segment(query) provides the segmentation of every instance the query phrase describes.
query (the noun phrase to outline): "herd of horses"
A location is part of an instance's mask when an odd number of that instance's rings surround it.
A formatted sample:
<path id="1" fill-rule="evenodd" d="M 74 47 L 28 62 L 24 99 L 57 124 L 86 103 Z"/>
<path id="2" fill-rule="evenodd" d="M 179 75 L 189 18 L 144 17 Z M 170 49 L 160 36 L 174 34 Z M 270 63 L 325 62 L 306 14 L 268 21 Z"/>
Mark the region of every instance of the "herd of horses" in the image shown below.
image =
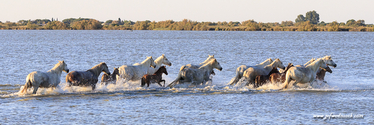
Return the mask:
<path id="1" fill-rule="evenodd" d="M 151 57 L 147 57 L 143 62 L 130 65 L 123 65 L 117 68 L 110 74 L 107 64 L 103 62 L 85 71 L 75 71 L 69 72 L 67 65 L 64 61 L 60 61 L 50 70 L 46 72 L 34 71 L 27 75 L 25 84 L 23 88 L 20 92 L 25 93 L 29 88 L 33 88 L 33 94 L 36 94 L 39 87 L 44 88 L 51 87 L 55 89 L 60 82 L 62 71 L 68 73 L 65 80 L 69 87 L 72 86 L 91 86 L 93 91 L 95 89 L 100 73 L 104 72 L 101 79 L 101 84 L 114 84 L 120 81 L 124 83 L 131 81 L 141 81 L 141 87 L 145 86 L 146 83 L 148 88 L 150 83 L 158 83 L 160 86 L 165 87 L 165 80 L 162 79 L 162 74 L 168 75 L 166 67 L 161 65 L 163 64 L 169 66 L 173 65 L 169 61 L 164 54 L 155 60 Z M 334 68 L 338 65 L 332 60 L 331 55 L 316 59 L 312 59 L 304 65 L 294 65 L 290 63 L 285 67 L 279 58 L 274 60 L 270 58 L 261 63 L 254 66 L 250 66 L 242 65 L 237 68 L 235 77 L 227 85 L 235 85 L 240 81 L 244 81 L 246 86 L 251 85 L 256 88 L 268 83 L 276 84 L 280 82 L 283 86 L 280 89 L 286 89 L 296 84 L 305 84 L 314 82 L 316 79 L 324 81 L 325 72 L 332 72 L 329 66 L 333 66 Z M 197 65 L 189 64 L 182 66 L 179 71 L 177 78 L 166 87 L 173 87 L 178 84 L 187 83 L 194 85 L 205 84 L 212 81 L 212 75 L 215 75 L 214 68 L 220 71 L 223 69 L 218 61 L 214 57 L 214 55 L 209 55 L 205 61 Z M 289 84 L 292 80 L 296 82 Z M 164 85 L 160 85 L 162 81 Z"/>

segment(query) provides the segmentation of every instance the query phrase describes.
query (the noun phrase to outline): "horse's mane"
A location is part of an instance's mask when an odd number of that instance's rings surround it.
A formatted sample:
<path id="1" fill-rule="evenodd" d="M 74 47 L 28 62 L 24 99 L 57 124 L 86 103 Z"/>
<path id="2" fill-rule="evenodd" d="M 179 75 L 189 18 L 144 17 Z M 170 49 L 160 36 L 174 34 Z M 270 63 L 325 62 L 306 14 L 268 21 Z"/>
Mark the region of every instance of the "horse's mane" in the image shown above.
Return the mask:
<path id="1" fill-rule="evenodd" d="M 86 70 L 89 71 L 95 74 L 96 75 L 98 75 L 101 71 L 100 67 L 103 65 L 107 66 L 106 65 L 106 63 L 105 62 L 101 62 L 100 64 L 94 66 L 90 69 Z M 99 72 L 98 70 L 99 68 Z"/>
<path id="2" fill-rule="evenodd" d="M 322 58 L 324 59 L 322 60 L 331 60 L 331 56 L 326 56 Z"/>
<path id="3" fill-rule="evenodd" d="M 206 60 L 199 64 L 202 65 L 203 65 L 209 62 L 213 59 L 215 59 L 214 56 L 215 55 L 208 55 L 208 58 Z"/>
<path id="4" fill-rule="evenodd" d="M 270 58 L 267 59 L 259 64 L 257 65 L 262 65 L 268 61 L 270 61 L 272 64 L 273 60 Z"/>
<path id="5" fill-rule="evenodd" d="M 63 69 L 59 69 L 57 68 L 62 68 L 60 66 L 64 64 L 64 61 L 59 61 L 59 63 L 55 64 L 55 66 L 47 72 L 51 72 L 56 70 L 58 70 L 56 69 L 61 70 Z"/>
<path id="6" fill-rule="evenodd" d="M 308 61 L 308 62 L 303 65 L 306 66 L 310 64 L 316 60 L 317 59 L 313 58 L 312 59 Z"/>
<path id="7" fill-rule="evenodd" d="M 324 61 L 323 58 L 319 58 L 317 59 L 313 62 L 312 62 L 306 66 L 304 67 L 306 68 L 316 65 L 316 63 L 321 63 L 319 62 Z M 314 68 L 320 68 L 318 67 L 312 67 Z M 318 69 L 316 69 L 316 70 L 317 70 Z"/>
<path id="8" fill-rule="evenodd" d="M 275 60 L 271 62 L 271 64 L 265 66 L 264 68 L 273 67 L 274 63 L 278 60 L 280 61 L 278 58 L 276 59 Z"/>
<path id="9" fill-rule="evenodd" d="M 160 61 L 164 58 L 165 58 L 164 54 L 161 54 L 163 55 L 154 60 L 155 63 L 159 63 L 159 61 Z"/>
<path id="10" fill-rule="evenodd" d="M 139 64 L 144 64 L 145 63 L 150 59 L 153 57 L 151 56 L 149 57 L 148 57 L 143 61 Z"/>
<path id="11" fill-rule="evenodd" d="M 211 59 L 211 60 L 199 67 L 199 69 L 203 67 L 207 67 L 205 66 L 210 65 L 212 64 L 217 60 L 215 59 Z"/>

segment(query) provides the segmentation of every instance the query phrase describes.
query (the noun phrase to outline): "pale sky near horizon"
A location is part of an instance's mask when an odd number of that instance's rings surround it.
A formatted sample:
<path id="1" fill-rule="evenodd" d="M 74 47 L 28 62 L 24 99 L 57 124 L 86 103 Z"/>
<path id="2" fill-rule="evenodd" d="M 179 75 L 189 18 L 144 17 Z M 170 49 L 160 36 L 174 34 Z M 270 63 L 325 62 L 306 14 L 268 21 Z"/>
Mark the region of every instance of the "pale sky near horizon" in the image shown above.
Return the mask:
<path id="1" fill-rule="evenodd" d="M 365 20 L 365 24 L 374 24 L 374 0 L 104 0 L 16 0 L 1 0 L 0 15 L 0 21 L 4 22 L 7 21 L 16 22 L 20 20 L 29 20 L 58 18 L 59 21 L 69 18 L 92 18 L 101 21 L 122 19 L 123 20 L 142 21 L 146 20 L 155 21 L 160 21 L 169 20 L 180 21 L 184 19 L 189 19 L 193 21 L 209 21 L 213 22 L 224 21 L 237 21 L 241 22 L 247 20 L 254 20 L 257 22 L 273 22 L 294 21 L 299 14 L 305 15 L 306 12 L 314 10 L 320 15 L 320 21 L 330 22 L 334 21 L 341 22 L 345 22 L 350 19 L 360 20 Z"/>

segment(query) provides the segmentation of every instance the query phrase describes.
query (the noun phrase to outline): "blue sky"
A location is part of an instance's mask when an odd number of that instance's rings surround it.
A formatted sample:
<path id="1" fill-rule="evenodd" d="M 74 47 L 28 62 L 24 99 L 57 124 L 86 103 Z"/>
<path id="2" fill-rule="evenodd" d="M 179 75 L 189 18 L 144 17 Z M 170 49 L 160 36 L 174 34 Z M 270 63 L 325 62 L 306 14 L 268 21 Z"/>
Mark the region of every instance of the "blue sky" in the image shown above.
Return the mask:
<path id="1" fill-rule="evenodd" d="M 334 21 L 345 22 L 350 19 L 360 20 L 359 19 L 365 20 L 366 24 L 374 24 L 374 0 L 285 0 L 104 0 L 16 0 L 2 0 L 0 10 L 0 21 L 4 22 L 7 21 L 16 22 L 19 20 L 26 20 L 58 18 L 60 21 L 67 18 L 93 18 L 101 21 L 122 19 L 136 21 L 142 21 L 146 20 L 157 21 L 171 20 L 178 21 L 185 19 L 189 19 L 195 21 L 210 21 L 214 22 L 221 21 L 243 21 L 252 19 L 258 22 L 271 22 L 294 21 L 299 14 L 305 15 L 306 12 L 314 10 L 320 15 L 320 21 L 330 22 Z"/>

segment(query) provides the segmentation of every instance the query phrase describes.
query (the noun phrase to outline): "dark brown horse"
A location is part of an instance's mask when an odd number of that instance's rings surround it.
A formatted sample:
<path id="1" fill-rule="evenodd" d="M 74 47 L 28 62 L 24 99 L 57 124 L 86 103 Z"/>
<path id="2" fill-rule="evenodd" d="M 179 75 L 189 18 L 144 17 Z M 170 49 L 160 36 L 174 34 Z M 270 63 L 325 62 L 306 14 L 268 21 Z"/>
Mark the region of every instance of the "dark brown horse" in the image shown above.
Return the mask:
<path id="1" fill-rule="evenodd" d="M 268 75 L 257 75 L 255 79 L 255 82 L 254 87 L 256 88 L 263 85 L 264 84 L 268 82 L 269 82 L 269 76 L 274 73 L 279 73 L 279 72 L 277 68 L 278 67 L 273 67 L 273 68 Z"/>
<path id="2" fill-rule="evenodd" d="M 320 81 L 327 82 L 325 81 L 324 80 L 324 79 L 326 72 L 332 73 L 332 70 L 328 67 L 326 68 L 321 68 L 317 71 L 316 78 L 318 80 L 322 80 Z"/>
<path id="3" fill-rule="evenodd" d="M 160 82 L 164 82 L 164 85 L 163 86 L 165 86 L 165 80 L 162 79 L 162 74 L 165 73 L 165 75 L 168 75 L 168 73 L 165 67 L 166 66 L 162 66 L 152 75 L 147 75 L 149 74 L 144 75 L 141 79 L 141 87 L 143 87 L 146 83 L 148 88 L 149 86 L 149 84 L 152 83 L 157 83 L 162 87 L 162 84 L 161 86 Z"/>
<path id="4" fill-rule="evenodd" d="M 101 78 L 101 84 L 105 84 L 106 85 L 110 83 L 111 83 L 115 84 L 116 80 L 116 75 L 120 74 L 119 73 L 119 72 L 118 68 L 114 68 L 114 72 L 113 70 L 112 74 L 108 75 L 109 74 L 103 74 Z"/>
<path id="5" fill-rule="evenodd" d="M 294 66 L 292 63 L 289 63 L 287 67 L 285 68 L 284 72 L 280 73 L 279 72 L 277 73 L 270 74 L 269 79 L 271 82 L 271 83 L 275 84 L 275 83 L 279 82 L 283 83 L 285 80 L 285 75 L 288 70 L 289 69 Z"/>
<path id="6" fill-rule="evenodd" d="M 106 64 L 102 62 L 102 63 L 99 64 L 86 71 L 73 71 L 67 74 L 66 79 L 66 81 L 69 85 L 69 87 L 73 85 L 74 86 L 91 86 L 92 88 L 92 90 L 94 90 L 96 86 L 97 81 L 98 83 L 98 78 L 101 72 L 103 72 L 110 75 L 110 73 Z"/>

